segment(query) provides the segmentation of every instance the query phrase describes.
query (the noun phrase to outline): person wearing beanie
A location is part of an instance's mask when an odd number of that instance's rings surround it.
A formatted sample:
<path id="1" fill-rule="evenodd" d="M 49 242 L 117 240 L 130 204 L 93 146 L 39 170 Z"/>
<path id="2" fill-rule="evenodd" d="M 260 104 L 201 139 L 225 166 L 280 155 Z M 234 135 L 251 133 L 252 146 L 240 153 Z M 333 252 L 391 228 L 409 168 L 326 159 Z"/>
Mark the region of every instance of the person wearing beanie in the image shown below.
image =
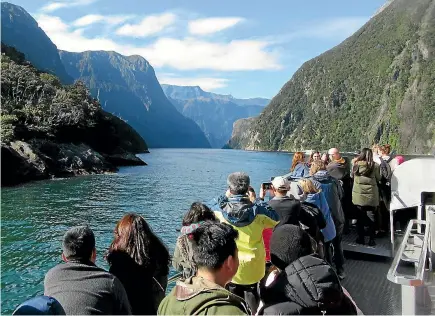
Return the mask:
<path id="1" fill-rule="evenodd" d="M 270 244 L 271 260 L 276 269 L 259 285 L 261 302 L 256 314 L 261 315 L 322 315 L 326 314 L 341 315 L 357 315 L 357 308 L 348 296 L 344 293 L 337 275 L 330 265 L 315 255 L 308 234 L 298 226 L 288 224 L 276 227 L 273 233 Z"/>
<path id="2" fill-rule="evenodd" d="M 66 315 L 65 311 L 62 306 L 55 298 L 48 296 L 37 296 L 26 301 L 19 305 L 15 310 L 12 315 Z"/>

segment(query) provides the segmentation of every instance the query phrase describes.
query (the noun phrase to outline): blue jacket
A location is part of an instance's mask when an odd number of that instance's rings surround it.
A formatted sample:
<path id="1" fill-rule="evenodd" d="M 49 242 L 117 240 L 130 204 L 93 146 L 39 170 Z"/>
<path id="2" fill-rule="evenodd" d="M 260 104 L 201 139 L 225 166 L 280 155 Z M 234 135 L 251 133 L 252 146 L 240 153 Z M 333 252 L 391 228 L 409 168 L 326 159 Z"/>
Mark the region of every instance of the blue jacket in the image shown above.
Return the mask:
<path id="1" fill-rule="evenodd" d="M 344 227 L 344 223 L 345 219 L 341 201 L 343 195 L 343 191 L 341 186 L 339 182 L 334 178 L 330 176 L 326 170 L 322 170 L 314 174 L 312 178 L 314 184 L 317 188 L 321 189 L 324 194 L 331 212 L 333 218 L 337 233 L 341 234 Z"/>
<path id="2" fill-rule="evenodd" d="M 283 176 L 284 177 L 289 178 L 287 177 L 296 178 L 302 178 L 309 177 L 309 169 L 307 165 L 307 164 L 300 162 L 295 166 L 294 170 L 290 172 L 290 173 Z"/>
<path id="3" fill-rule="evenodd" d="M 326 199 L 323 192 L 312 194 L 308 194 L 305 202 L 311 203 L 315 205 L 319 208 L 322 213 L 326 223 L 326 227 L 323 229 L 321 231 L 324 237 L 325 242 L 331 241 L 336 235 L 336 231 L 334 222 Z"/>
<path id="4" fill-rule="evenodd" d="M 233 283 L 247 285 L 253 284 L 259 281 L 264 277 L 265 271 L 264 267 L 266 254 L 262 234 L 264 229 L 275 227 L 278 223 L 279 219 L 278 214 L 266 203 L 259 200 L 252 203 L 247 196 L 241 195 L 234 195 L 229 198 L 225 196 L 220 196 L 206 204 L 214 211 L 215 215 L 219 221 L 232 225 L 238 231 L 239 236 L 236 242 L 238 247 L 239 267 L 237 272 L 232 281 Z"/>

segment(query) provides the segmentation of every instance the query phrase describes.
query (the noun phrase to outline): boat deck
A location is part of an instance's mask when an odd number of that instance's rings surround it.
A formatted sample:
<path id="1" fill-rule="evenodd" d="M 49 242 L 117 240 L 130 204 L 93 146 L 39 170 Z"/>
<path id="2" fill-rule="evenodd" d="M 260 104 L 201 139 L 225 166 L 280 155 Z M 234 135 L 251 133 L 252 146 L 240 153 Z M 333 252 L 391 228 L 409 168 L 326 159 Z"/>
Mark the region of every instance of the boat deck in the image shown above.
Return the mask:
<path id="1" fill-rule="evenodd" d="M 391 265 L 392 259 L 387 257 L 376 256 L 368 254 L 351 252 L 345 251 L 346 262 L 345 269 L 347 276 L 341 283 L 348 291 L 358 306 L 365 315 L 383 314 L 384 315 L 394 315 L 401 314 L 401 289 L 400 285 L 394 284 L 387 279 L 387 274 Z"/>
<path id="2" fill-rule="evenodd" d="M 365 315 L 372 315 L 376 314 L 389 315 L 398 315 L 402 314 L 402 307 L 401 286 L 390 282 L 387 278 L 387 274 L 392 262 L 393 258 L 372 255 L 370 254 L 345 251 L 346 262 L 345 269 L 347 276 L 342 282 L 342 284 L 350 294 L 358 306 Z M 421 306 L 417 311 L 417 315 L 435 315 L 435 285 L 432 281 L 432 285 L 428 286 L 425 295 L 426 306 Z M 414 270 L 413 264 L 408 264 L 400 268 L 402 272 L 408 271 L 409 272 Z"/>

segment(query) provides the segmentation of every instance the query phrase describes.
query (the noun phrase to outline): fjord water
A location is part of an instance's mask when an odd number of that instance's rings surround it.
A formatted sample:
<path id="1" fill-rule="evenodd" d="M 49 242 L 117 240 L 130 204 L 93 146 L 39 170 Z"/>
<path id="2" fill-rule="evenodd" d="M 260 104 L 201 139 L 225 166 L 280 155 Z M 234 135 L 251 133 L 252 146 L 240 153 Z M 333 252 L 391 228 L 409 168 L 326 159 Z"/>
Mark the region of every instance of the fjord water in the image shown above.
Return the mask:
<path id="1" fill-rule="evenodd" d="M 249 173 L 252 184 L 257 192 L 261 182 L 269 180 L 270 177 L 286 173 L 290 165 L 291 155 L 283 153 L 249 152 L 245 151 L 202 149 L 153 149 L 150 154 L 139 155 L 150 165 L 146 166 L 121 168 L 118 174 L 100 175 L 36 182 L 13 188 L 2 188 L 1 194 L 1 314 L 11 313 L 17 305 L 29 298 L 43 293 L 43 279 L 46 272 L 60 261 L 62 235 L 72 225 L 89 224 L 95 232 L 97 245 L 97 265 L 108 268 L 103 256 L 113 237 L 113 230 L 117 221 L 127 212 L 135 212 L 144 216 L 153 229 L 164 240 L 172 255 L 182 216 L 193 201 L 206 201 L 226 191 L 226 178 L 229 173 L 236 171 L 244 171 Z"/>

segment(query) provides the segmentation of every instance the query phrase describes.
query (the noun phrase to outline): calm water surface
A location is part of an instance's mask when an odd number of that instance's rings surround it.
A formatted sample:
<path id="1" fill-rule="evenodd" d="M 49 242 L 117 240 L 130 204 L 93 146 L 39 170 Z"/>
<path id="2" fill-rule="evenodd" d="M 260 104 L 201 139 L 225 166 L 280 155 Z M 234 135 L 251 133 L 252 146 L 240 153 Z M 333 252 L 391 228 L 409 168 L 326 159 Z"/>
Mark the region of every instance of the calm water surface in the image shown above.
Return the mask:
<path id="1" fill-rule="evenodd" d="M 266 181 L 273 176 L 287 173 L 290 163 L 291 155 L 283 153 L 269 153 L 206 149 L 154 149 L 151 153 L 140 156 L 150 165 L 146 166 L 122 168 L 119 173 L 111 175 L 101 175 L 37 182 L 14 188 L 5 188 L 1 190 L 1 314 L 11 313 L 15 307 L 28 298 L 43 293 L 43 281 L 45 273 L 52 267 L 61 262 L 61 240 L 64 232 L 73 225 L 89 224 L 96 234 L 97 250 L 97 264 L 107 268 L 103 257 L 112 239 L 112 233 L 116 223 L 127 211 L 142 214 L 167 245 L 172 254 L 182 216 L 193 201 L 206 201 L 226 191 L 226 178 L 229 173 L 236 171 L 244 171 L 249 173 L 254 188 L 258 191 L 261 182 Z"/>

